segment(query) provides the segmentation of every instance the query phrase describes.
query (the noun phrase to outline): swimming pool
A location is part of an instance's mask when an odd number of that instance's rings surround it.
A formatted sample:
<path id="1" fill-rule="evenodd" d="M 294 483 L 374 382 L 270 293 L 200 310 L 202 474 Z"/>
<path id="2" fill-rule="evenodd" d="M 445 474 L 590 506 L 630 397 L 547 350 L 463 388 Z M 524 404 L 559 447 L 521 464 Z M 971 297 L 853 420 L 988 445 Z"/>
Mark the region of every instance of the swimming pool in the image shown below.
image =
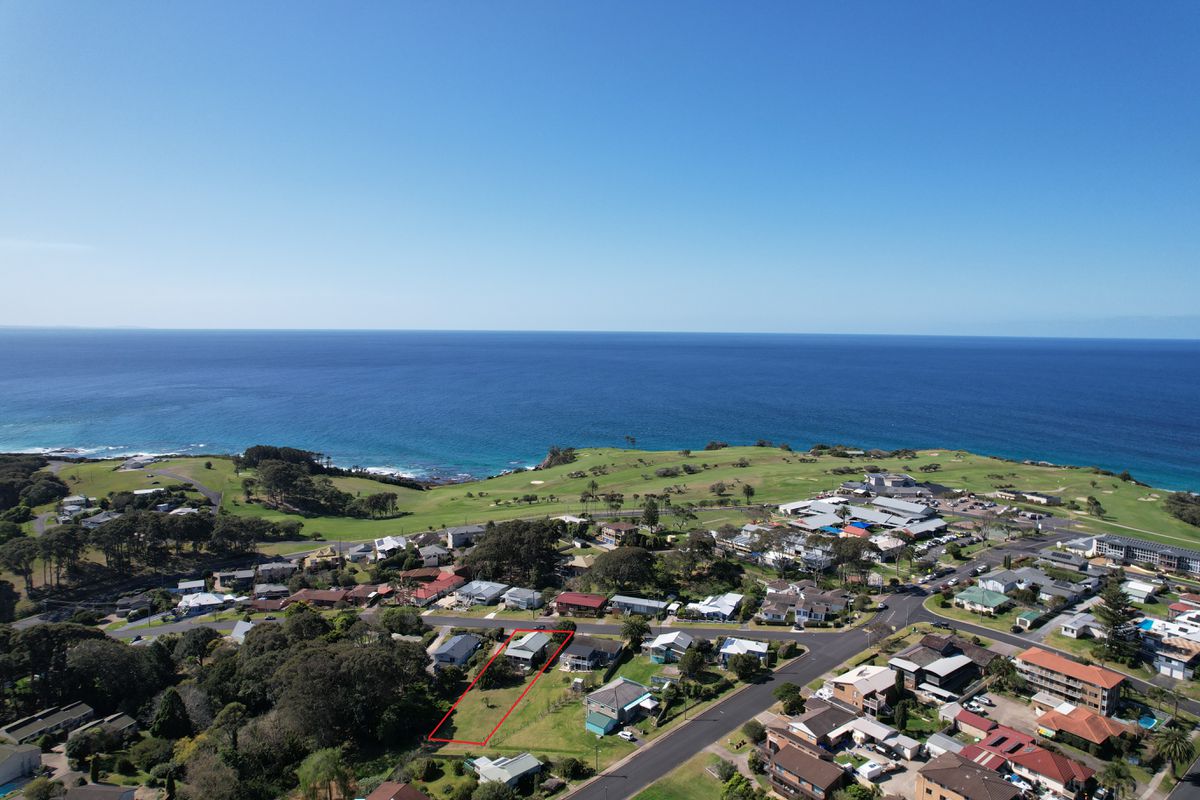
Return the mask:
<path id="1" fill-rule="evenodd" d="M 1152 629 L 1154 623 L 1152 619 L 1144 619 L 1138 626 L 1141 630 L 1148 631 Z"/>
<path id="2" fill-rule="evenodd" d="M 1154 716 L 1150 714 L 1143 714 L 1138 720 L 1139 726 L 1146 730 L 1152 730 L 1159 724 L 1159 720 Z"/>

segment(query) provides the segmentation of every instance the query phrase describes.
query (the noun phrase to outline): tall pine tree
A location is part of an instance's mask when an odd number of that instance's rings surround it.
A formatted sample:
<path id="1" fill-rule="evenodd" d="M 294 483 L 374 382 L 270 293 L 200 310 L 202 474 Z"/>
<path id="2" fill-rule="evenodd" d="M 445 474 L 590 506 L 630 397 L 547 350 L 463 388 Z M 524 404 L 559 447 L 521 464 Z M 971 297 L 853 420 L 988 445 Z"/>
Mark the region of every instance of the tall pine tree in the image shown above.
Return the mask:
<path id="1" fill-rule="evenodd" d="M 1110 580 L 1103 590 L 1101 596 L 1101 601 L 1092 608 L 1093 614 L 1102 625 L 1105 632 L 1105 639 L 1102 649 L 1105 658 L 1128 664 L 1134 660 L 1137 650 L 1134 640 L 1132 623 L 1139 615 L 1137 610 L 1130 605 L 1130 600 L 1119 582 Z"/>

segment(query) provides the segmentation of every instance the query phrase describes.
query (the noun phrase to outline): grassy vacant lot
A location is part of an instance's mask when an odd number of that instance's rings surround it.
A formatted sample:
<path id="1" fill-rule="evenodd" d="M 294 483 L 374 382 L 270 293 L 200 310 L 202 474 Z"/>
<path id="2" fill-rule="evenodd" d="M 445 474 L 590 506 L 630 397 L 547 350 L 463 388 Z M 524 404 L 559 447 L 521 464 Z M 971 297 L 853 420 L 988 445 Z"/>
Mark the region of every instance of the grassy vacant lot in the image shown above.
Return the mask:
<path id="1" fill-rule="evenodd" d="M 1028 609 L 1020 606 L 1015 606 L 1002 613 L 992 616 L 984 615 L 954 606 L 940 608 L 940 595 L 934 594 L 925 599 L 923 606 L 930 612 L 953 620 L 1006 632 L 1014 625 L 1018 616 Z"/>
<path id="2" fill-rule="evenodd" d="M 711 753 L 699 753 L 657 782 L 634 796 L 633 800 L 720 800 L 723 785 L 707 769 L 720 759 Z"/>
<path id="3" fill-rule="evenodd" d="M 399 508 L 408 515 L 390 520 L 315 517 L 304 520 L 306 534 L 318 533 L 328 539 L 364 540 L 381 535 L 408 533 L 445 526 L 524 517 L 603 510 L 602 503 L 582 504 L 579 497 L 594 480 L 600 493 L 624 493 L 623 510 L 635 512 L 644 494 L 670 492 L 675 506 L 719 499 L 709 488 L 719 482 L 726 484 L 725 504 L 744 504 L 743 485 L 753 486 L 755 503 L 777 503 L 808 497 L 854 476 L 832 474 L 834 468 L 873 465 L 884 469 L 917 472 L 921 466 L 936 463 L 942 467 L 930 476 L 945 485 L 989 493 L 1002 484 L 1057 494 L 1068 500 L 1096 496 L 1107 510 L 1103 519 L 1058 508 L 1054 512 L 1078 519 L 1082 530 L 1123 533 L 1178 545 L 1200 545 L 1200 530 L 1169 516 L 1160 505 L 1165 492 L 1122 482 L 1086 469 L 1024 465 L 956 451 L 927 450 L 910 459 L 874 461 L 827 457 L 805 464 L 801 455 L 772 448 L 732 447 L 715 451 L 698 451 L 685 456 L 673 451 L 646 451 L 603 448 L 581 450 L 573 464 L 537 471 L 524 471 L 468 483 L 442 486 L 423 492 L 391 486 L 366 478 L 338 478 L 334 483 L 358 495 L 387 490 L 399 494 Z M 111 491 L 154 486 L 157 468 L 184 475 L 224 493 L 223 506 L 229 512 L 281 519 L 286 515 L 243 501 L 240 476 L 234 473 L 230 459 L 197 457 L 169 460 L 140 472 L 115 472 L 116 460 L 67 467 L 61 474 L 75 490 L 101 496 Z M 745 511 L 696 509 L 706 526 L 745 522 Z M 657 470 L 679 470 L 679 476 L 657 476 Z M 537 502 L 522 502 L 525 495 L 537 495 Z M 697 471 L 691 475 L 683 473 L 684 465 Z M 736 466 L 744 458 L 749 466 Z"/>

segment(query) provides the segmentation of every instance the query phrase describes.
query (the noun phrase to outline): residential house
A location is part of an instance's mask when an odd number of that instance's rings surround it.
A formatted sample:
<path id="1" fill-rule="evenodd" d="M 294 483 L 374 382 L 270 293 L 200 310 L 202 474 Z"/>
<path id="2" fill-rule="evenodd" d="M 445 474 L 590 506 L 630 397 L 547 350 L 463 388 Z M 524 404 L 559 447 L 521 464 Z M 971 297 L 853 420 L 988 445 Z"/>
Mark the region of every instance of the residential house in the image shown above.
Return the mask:
<path id="1" fill-rule="evenodd" d="M 959 753 L 947 751 L 928 762 L 918 770 L 913 792 L 914 800 L 1019 800 L 1022 791 L 999 776 L 996 772 L 971 762 Z"/>
<path id="2" fill-rule="evenodd" d="M 608 522 L 601 525 L 599 532 L 598 541 L 603 544 L 613 546 L 620 546 L 627 536 L 638 531 L 640 527 L 636 524 L 624 522 Z"/>
<path id="3" fill-rule="evenodd" d="M 728 668 L 729 659 L 735 655 L 751 655 L 757 658 L 763 666 L 767 666 L 769 662 L 769 648 L 767 643 L 734 637 L 728 637 L 722 642 L 719 652 L 722 666 Z"/>
<path id="4" fill-rule="evenodd" d="M 561 574 L 568 578 L 581 576 L 590 571 L 596 558 L 592 555 L 583 555 L 577 554 L 565 561 L 558 567 Z"/>
<path id="5" fill-rule="evenodd" d="M 477 539 L 487 531 L 483 525 L 465 525 L 445 528 L 442 533 L 444 534 L 447 548 L 452 550 L 473 545 Z"/>
<path id="6" fill-rule="evenodd" d="M 832 686 L 834 699 L 865 712 L 877 715 L 887 708 L 894 692 L 896 674 L 891 668 L 864 664 L 832 678 L 827 682 Z"/>
<path id="7" fill-rule="evenodd" d="M 1091 613 L 1081 612 L 1072 616 L 1061 625 L 1060 632 L 1066 637 L 1075 639 L 1088 638 L 1105 638 L 1107 635 L 1103 626 Z"/>
<path id="8" fill-rule="evenodd" d="M 1200 664 L 1200 611 L 1190 611 L 1177 614 L 1170 621 L 1146 616 L 1136 628 L 1144 658 L 1151 663 L 1159 674 L 1178 679 L 1191 679 Z"/>
<path id="9" fill-rule="evenodd" d="M 815 800 L 828 800 L 850 780 L 839 764 L 815 756 L 800 747 L 789 745 L 769 755 L 767 770 L 772 790 L 786 798 L 800 797 Z"/>
<path id="10" fill-rule="evenodd" d="M 215 572 L 213 590 L 228 593 L 247 591 L 253 587 L 257 570 L 251 569 Z"/>
<path id="11" fill-rule="evenodd" d="M 139 726 L 137 720 L 125 713 L 117 712 L 106 717 L 88 722 L 72 730 L 68 735 L 68 739 L 92 730 L 101 730 L 111 736 L 123 741 L 131 738 L 138 733 Z"/>
<path id="12" fill-rule="evenodd" d="M 287 561 L 276 561 L 260 564 L 256 567 L 256 571 L 258 580 L 268 583 L 277 583 L 286 582 L 298 568 L 297 564 Z"/>
<path id="13" fill-rule="evenodd" d="M 587 695 L 585 703 L 585 729 L 599 736 L 608 734 L 656 707 L 657 703 L 653 699 L 649 688 L 627 678 L 619 677 L 599 689 Z"/>
<path id="14" fill-rule="evenodd" d="M 534 589 L 511 587 L 501 595 L 506 608 L 520 610 L 534 610 L 545 604 L 541 593 Z"/>
<path id="15" fill-rule="evenodd" d="M 998 723 L 983 716 L 962 708 L 953 720 L 957 730 L 976 739 L 982 739 L 998 727 Z"/>
<path id="16" fill-rule="evenodd" d="M 241 620 L 237 620 L 228 638 L 238 644 L 244 643 L 245 637 L 256 625 L 255 621 Z"/>
<path id="17" fill-rule="evenodd" d="M 651 660 L 657 663 L 669 663 L 677 661 L 687 649 L 693 646 L 694 638 L 687 632 L 677 630 L 661 634 L 645 645 L 645 649 L 649 652 Z"/>
<path id="18" fill-rule="evenodd" d="M 436 579 L 418 586 L 407 593 L 407 599 L 414 605 L 422 607 L 434 602 L 448 595 L 464 585 L 466 581 L 463 577 L 449 573 L 440 573 Z"/>
<path id="19" fill-rule="evenodd" d="M 203 592 L 207 591 L 207 582 L 203 579 L 192 579 L 190 580 L 180 580 L 177 584 L 176 594 L 185 595 Z"/>
<path id="20" fill-rule="evenodd" d="M 301 565 L 303 569 L 311 571 L 336 568 L 342 563 L 342 553 L 332 545 L 326 545 L 301 558 Z"/>
<path id="21" fill-rule="evenodd" d="M 122 513 L 111 511 L 103 511 L 92 516 L 83 518 L 80 522 L 81 527 L 89 531 L 98 528 L 106 523 L 121 517 Z"/>
<path id="22" fill-rule="evenodd" d="M 1054 797 L 1070 800 L 1081 798 L 1088 783 L 1095 773 L 1092 769 L 1062 754 L 1037 746 L 1021 749 L 1008 758 L 1008 766 L 1016 776 L 1024 779 L 1034 785 L 1040 785 L 1050 791 Z"/>
<path id="23" fill-rule="evenodd" d="M 390 781 L 385 781 L 367 796 L 364 800 L 431 800 L 428 796 L 409 784 Z"/>
<path id="24" fill-rule="evenodd" d="M 953 600 L 954 605 L 972 612 L 991 615 L 1000 613 L 1012 605 L 1012 600 L 1004 594 L 974 585 L 966 588 L 956 594 Z"/>
<path id="25" fill-rule="evenodd" d="M 1048 548 L 1039 554 L 1039 562 L 1061 569 L 1073 570 L 1081 572 L 1086 571 L 1089 565 L 1088 559 L 1079 554 L 1054 548 Z"/>
<path id="26" fill-rule="evenodd" d="M 1099 714 L 1089 709 L 1069 703 L 1063 702 L 1050 709 L 1042 712 L 1037 720 L 1037 734 L 1045 738 L 1060 740 L 1086 750 L 1094 745 L 1094 752 L 1109 753 L 1114 742 L 1124 735 L 1134 735 L 1134 728 L 1130 725 Z"/>
<path id="27" fill-rule="evenodd" d="M 318 608 L 332 608 L 341 603 L 348 602 L 349 591 L 344 589 L 302 589 L 289 596 L 289 603 L 304 602 Z"/>
<path id="28" fill-rule="evenodd" d="M 1065 657 L 1036 647 L 1031 647 L 1016 656 L 1015 662 L 1018 672 L 1036 690 L 1045 691 L 1071 703 L 1089 708 L 1105 716 L 1110 716 L 1117 710 L 1125 677 L 1119 673 L 1098 666 L 1081 664 Z"/>
<path id="29" fill-rule="evenodd" d="M 658 618 L 666 613 L 668 602 L 624 595 L 614 595 L 609 601 L 610 607 L 617 609 L 626 614 L 637 614 L 652 618 Z"/>
<path id="30" fill-rule="evenodd" d="M 559 656 L 560 667 L 565 671 L 591 671 L 610 665 L 618 656 L 625 646 L 621 641 L 577 634 L 572 636 Z"/>
<path id="31" fill-rule="evenodd" d="M 925 743 L 925 750 L 927 755 L 930 759 L 935 758 L 947 752 L 958 753 L 964 748 L 964 744 L 940 732 L 930 734 Z"/>
<path id="32" fill-rule="evenodd" d="M 506 648 L 505 655 L 528 671 L 540 663 L 553 639 L 549 634 L 541 631 L 532 631 L 513 641 Z"/>
<path id="33" fill-rule="evenodd" d="M 68 789 L 63 800 L 135 800 L 137 786 L 124 786 L 108 784 L 85 784 Z"/>
<path id="34" fill-rule="evenodd" d="M 0 787 L 7 787 L 20 779 L 33 776 L 41 769 L 41 749 L 35 745 L 29 744 L 0 744 Z"/>
<path id="35" fill-rule="evenodd" d="M 152 607 L 153 603 L 151 596 L 145 592 L 119 598 L 115 604 L 115 610 L 117 615 L 123 618 L 128 618 L 130 614 L 137 612 L 149 612 Z"/>
<path id="36" fill-rule="evenodd" d="M 742 594 L 730 592 L 720 595 L 709 596 L 699 602 L 688 603 L 686 608 L 691 615 L 708 620 L 728 621 L 734 617 L 744 598 Z"/>
<path id="37" fill-rule="evenodd" d="M 801 601 L 799 594 L 768 591 L 756 615 L 760 621 L 776 623 L 787 623 L 789 615 L 793 614 L 796 607 Z"/>
<path id="38" fill-rule="evenodd" d="M 562 592 L 555 598 L 555 608 L 559 614 L 569 616 L 600 616 L 607 602 L 607 597 L 603 595 L 574 592 Z"/>
<path id="39" fill-rule="evenodd" d="M 445 548 L 436 544 L 431 544 L 419 548 L 418 552 L 424 568 L 436 567 L 446 563 L 450 560 L 451 553 Z"/>
<path id="40" fill-rule="evenodd" d="M 838 743 L 846 725 L 858 717 L 857 713 L 823 700 L 810 698 L 806 704 L 805 710 L 802 714 L 792 717 L 788 723 L 788 729 L 800 737 L 804 742 L 815 747 L 832 747 Z"/>
<path id="41" fill-rule="evenodd" d="M 376 560 L 384 560 L 407 550 L 410 541 L 405 537 L 389 535 L 375 539 L 373 544 L 375 555 Z"/>
<path id="42" fill-rule="evenodd" d="M 350 589 L 346 597 L 346 601 L 362 607 L 370 606 L 385 600 L 394 593 L 393 587 L 386 583 L 379 584 L 360 584 Z"/>
<path id="43" fill-rule="evenodd" d="M 287 585 L 274 583 L 260 583 L 254 585 L 251 594 L 254 599 L 279 599 L 284 598 L 290 595 L 291 591 Z"/>
<path id="44" fill-rule="evenodd" d="M 481 646 L 483 641 L 475 634 L 459 634 L 453 636 L 444 642 L 431 653 L 435 667 L 452 666 L 464 667 L 475 653 Z"/>
<path id="45" fill-rule="evenodd" d="M 904 675 L 905 688 L 911 691 L 927 691 L 932 688 L 953 692 L 985 672 L 988 664 L 999 654 L 956 636 L 943 636 L 930 634 L 925 636 L 918 642 L 900 651 L 888 661 L 888 666 Z M 964 656 L 968 659 L 965 663 L 957 656 Z M 936 696 L 938 692 L 928 692 Z"/>
<path id="46" fill-rule="evenodd" d="M 482 757 L 467 760 L 467 764 L 477 773 L 480 782 L 500 782 L 515 788 L 523 779 L 531 777 L 541 771 L 542 763 L 535 757 L 528 753 L 524 753 L 513 757 L 500 757 L 493 759 Z"/>
<path id="47" fill-rule="evenodd" d="M 53 736 L 59 733 L 73 729 L 95 717 L 93 709 L 85 703 L 77 702 L 68 705 L 49 708 L 10 723 L 0 728 L 0 738 L 15 744 L 25 744 L 47 735 Z"/>
<path id="48" fill-rule="evenodd" d="M 497 603 L 501 597 L 509 588 L 506 584 L 488 581 L 476 580 L 459 587 L 455 595 L 459 602 L 470 605 L 492 605 Z"/>
<path id="49" fill-rule="evenodd" d="M 1155 584 L 1139 580 L 1127 580 L 1122 584 L 1122 588 L 1129 597 L 1131 601 L 1144 604 L 1152 602 L 1160 587 Z"/>
<path id="50" fill-rule="evenodd" d="M 183 595 L 176 607 L 176 614 L 183 616 L 192 616 L 209 613 L 232 607 L 241 600 L 247 599 L 230 594 L 220 594 L 209 592 L 202 592 Z"/>

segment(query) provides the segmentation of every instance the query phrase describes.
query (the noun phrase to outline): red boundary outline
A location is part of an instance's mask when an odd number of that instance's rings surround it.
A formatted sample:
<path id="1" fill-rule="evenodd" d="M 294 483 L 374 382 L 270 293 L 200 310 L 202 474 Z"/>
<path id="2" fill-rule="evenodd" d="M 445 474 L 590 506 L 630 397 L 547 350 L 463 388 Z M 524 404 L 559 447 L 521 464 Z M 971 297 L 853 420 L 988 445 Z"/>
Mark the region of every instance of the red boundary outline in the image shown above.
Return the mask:
<path id="1" fill-rule="evenodd" d="M 532 688 L 574 635 L 574 631 L 562 630 L 545 630 L 516 628 L 491 657 L 485 666 L 434 728 L 427 737 L 428 741 L 435 742 L 485 746 L 490 740 Z M 566 637 L 552 655 L 548 657 L 525 689 L 504 714 L 496 725 L 482 741 L 472 741 L 435 737 L 434 735 L 442 726 L 495 660 L 504 653 L 512 639 L 519 633 L 535 633 L 536 631 L 550 635 L 557 634 L 566 634 Z"/>

